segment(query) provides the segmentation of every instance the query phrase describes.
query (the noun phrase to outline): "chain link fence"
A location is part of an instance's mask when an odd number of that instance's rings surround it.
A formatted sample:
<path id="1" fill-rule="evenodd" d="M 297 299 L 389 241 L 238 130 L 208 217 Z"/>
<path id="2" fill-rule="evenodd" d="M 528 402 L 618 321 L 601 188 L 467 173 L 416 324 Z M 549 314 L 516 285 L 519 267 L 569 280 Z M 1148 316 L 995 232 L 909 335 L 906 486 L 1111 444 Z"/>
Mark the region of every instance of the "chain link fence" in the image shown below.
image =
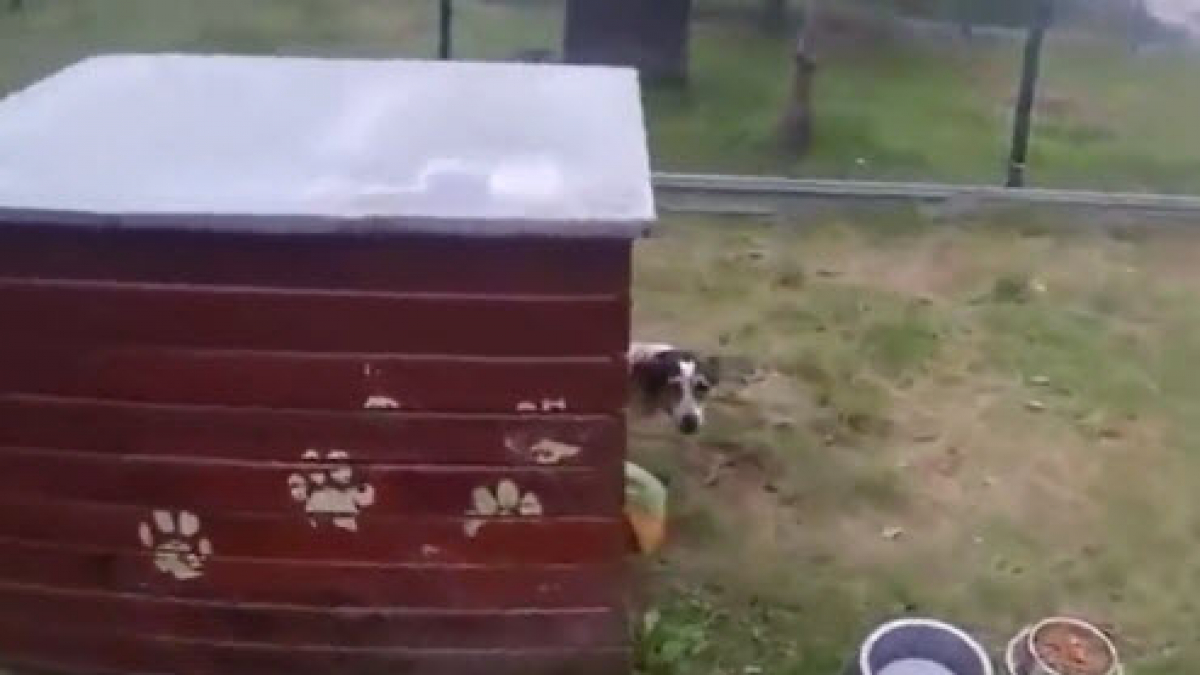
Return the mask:
<path id="1" fill-rule="evenodd" d="M 1005 180 L 1027 26 L 1034 0 L 692 0 L 686 83 L 648 84 L 645 97 L 656 169 L 679 171 L 860 179 L 919 180 L 997 184 Z M 1200 135 L 1191 131 L 1200 114 L 1200 54 L 1185 37 L 1177 4 L 1200 0 L 1055 0 L 1055 21 L 1046 41 L 1035 102 L 1027 170 L 1029 185 L 1200 193 Z M 88 54 L 122 51 L 215 51 L 263 54 L 436 58 L 439 50 L 441 0 L 0 0 L 0 93 L 12 91 Z M 567 0 L 452 0 L 451 46 L 452 58 L 539 61 L 561 60 Z M 799 96 L 811 123 L 808 136 L 796 144 L 786 133 Z M 813 69 L 807 81 L 798 81 L 797 43 L 803 33 Z"/>

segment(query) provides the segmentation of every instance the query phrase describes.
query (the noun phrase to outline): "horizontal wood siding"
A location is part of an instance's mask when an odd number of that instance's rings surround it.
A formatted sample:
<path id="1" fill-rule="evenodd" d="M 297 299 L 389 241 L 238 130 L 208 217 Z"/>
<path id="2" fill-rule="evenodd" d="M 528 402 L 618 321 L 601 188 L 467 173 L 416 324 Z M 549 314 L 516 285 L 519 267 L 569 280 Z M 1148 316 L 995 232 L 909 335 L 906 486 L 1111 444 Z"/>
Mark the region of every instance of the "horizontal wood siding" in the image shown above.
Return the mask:
<path id="1" fill-rule="evenodd" d="M 463 536 L 472 519 L 462 516 L 429 517 L 363 514 L 354 532 L 335 527 L 314 528 L 310 523 L 289 513 L 262 514 L 209 510 L 203 514 L 203 535 L 220 544 L 214 556 L 239 558 L 301 560 L 336 562 L 437 564 L 458 565 L 582 564 L 619 557 L 625 545 L 621 521 L 603 517 L 576 517 L 558 516 L 535 519 L 496 518 L 486 522 L 471 536 Z M 136 553 L 145 551 L 136 526 L 152 520 L 152 511 L 145 508 L 4 495 L 0 500 L 0 537 L 40 544 L 76 545 Z"/>
<path id="2" fill-rule="evenodd" d="M 0 227 L 0 272 L 11 278 L 136 282 L 326 290 L 551 295 L 628 294 L 630 277 L 629 242 L 615 240 L 544 239 L 496 240 L 484 238 L 406 237 L 400 245 L 393 239 L 377 237 L 312 236 L 298 237 L 81 229 Z"/>
<path id="3" fill-rule="evenodd" d="M 167 505 L 179 509 L 200 510 L 219 504 L 224 511 L 303 514 L 288 490 L 291 476 L 327 475 L 342 463 L 327 461 L 272 463 L 161 458 L 126 458 L 90 454 L 0 447 L 0 492 L 5 495 L 101 502 L 105 504 L 158 508 Z M 536 495 L 548 516 L 617 516 L 623 500 L 623 478 L 618 471 L 578 467 L 491 467 L 424 465 L 375 465 L 349 464 L 350 484 L 371 487 L 376 495 L 367 513 L 374 515 L 462 515 L 473 506 L 471 498 L 477 486 L 494 490 L 501 481 L 509 479 L 525 494 Z"/>
<path id="4" fill-rule="evenodd" d="M 0 279 L 0 341 L 7 342 L 82 336 L 99 345 L 341 353 L 386 353 L 508 356 L 609 356 L 621 354 L 628 339 L 628 306 L 619 296 L 549 297 L 492 295 L 325 292 L 239 287 L 177 286 L 160 284 Z"/>
<path id="5" fill-rule="evenodd" d="M 498 621 L 508 609 L 617 608 L 625 571 L 616 565 L 522 565 L 373 564 L 303 560 L 247 559 L 216 556 L 205 562 L 201 577 L 181 581 L 169 575 L 147 573 L 154 568 L 154 552 L 68 546 L 0 539 L 0 572 L 6 582 L 80 590 L 105 591 L 238 603 L 290 604 L 333 608 L 342 606 L 386 609 L 495 611 Z"/>
<path id="6" fill-rule="evenodd" d="M 16 618 L 35 625 L 55 626 L 79 631 L 103 627 L 108 634 L 170 637 L 191 640 L 259 642 L 298 647 L 319 645 L 349 647 L 490 649 L 520 647 L 568 648 L 619 647 L 626 642 L 619 610 L 600 608 L 508 610 L 502 613 L 467 610 L 395 610 L 371 608 L 235 603 L 98 591 L 67 590 L 37 585 L 0 584 L 0 622 Z"/>
<path id="7" fill-rule="evenodd" d="M 13 666 L 67 673 L 246 675 L 350 672 L 427 675 L 613 675 L 630 670 L 624 607 L 626 534 L 621 516 L 630 244 L 624 241 L 511 238 L 300 236 L 80 230 L 30 226 L 0 228 L 0 561 L 0 660 Z"/>
<path id="8" fill-rule="evenodd" d="M 79 340 L 52 344 L 44 340 L 11 346 L 0 353 L 0 369 L 11 389 L 38 394 L 156 403 L 323 410 L 360 410 L 386 398 L 408 411 L 440 411 L 461 412 L 514 411 L 524 402 L 558 401 L 570 412 L 610 412 L 622 406 L 628 385 L 618 357 L 506 358 L 439 356 L 398 356 L 390 354 L 338 354 L 120 347 L 100 346 Z"/>
<path id="9" fill-rule="evenodd" d="M 538 466 L 548 458 L 538 452 L 539 442 L 552 441 L 574 446 L 579 452 L 560 457 L 557 466 L 577 465 L 619 467 L 625 440 L 624 418 L 618 415 L 534 414 L 493 413 L 457 414 L 379 410 L 354 412 L 166 405 L 14 394 L 0 397 L 0 447 L 37 448 L 132 456 L 163 456 L 241 460 L 298 461 L 306 449 L 343 449 L 354 461 L 386 463 L 433 463 L 445 465 Z"/>
<path id="10" fill-rule="evenodd" d="M 332 673 L 353 673 L 357 675 L 460 675 L 464 673 L 495 675 L 610 675 L 631 670 L 629 649 L 621 647 L 600 647 L 506 648 L 492 649 L 373 647 L 282 646 L 273 643 L 193 641 L 167 638 L 115 636 L 105 631 L 75 631 L 52 626 L 37 626 L 20 621 L 0 626 L 0 649 L 12 663 L 40 671 L 93 673 L 100 675 L 135 673 L 142 675 L 165 675 L 179 673 L 219 673 L 223 675 L 260 675 L 264 673 L 288 673 L 294 675 L 328 675 Z"/>

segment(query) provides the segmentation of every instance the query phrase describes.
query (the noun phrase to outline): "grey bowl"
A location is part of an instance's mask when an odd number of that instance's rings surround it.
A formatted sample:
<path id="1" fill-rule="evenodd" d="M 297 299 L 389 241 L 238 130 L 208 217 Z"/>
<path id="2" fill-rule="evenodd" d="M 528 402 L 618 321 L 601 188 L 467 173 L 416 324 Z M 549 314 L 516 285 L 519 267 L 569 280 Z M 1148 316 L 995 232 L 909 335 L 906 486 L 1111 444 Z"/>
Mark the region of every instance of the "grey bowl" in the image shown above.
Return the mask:
<path id="1" fill-rule="evenodd" d="M 940 666 L 953 675 L 993 675 L 992 663 L 982 646 L 963 630 L 946 623 L 930 619 L 908 618 L 889 622 L 879 627 L 865 640 L 843 675 L 879 675 L 889 666 L 905 660 L 923 660 Z M 937 675 L 932 669 L 930 675 Z"/>

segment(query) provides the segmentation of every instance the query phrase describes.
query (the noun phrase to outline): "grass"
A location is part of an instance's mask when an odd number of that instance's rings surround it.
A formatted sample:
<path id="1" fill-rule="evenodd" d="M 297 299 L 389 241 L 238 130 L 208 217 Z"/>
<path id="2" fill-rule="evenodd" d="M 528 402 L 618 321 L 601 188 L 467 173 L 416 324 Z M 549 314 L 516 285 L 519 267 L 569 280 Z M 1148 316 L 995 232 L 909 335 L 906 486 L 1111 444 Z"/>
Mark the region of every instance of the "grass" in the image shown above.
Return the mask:
<path id="1" fill-rule="evenodd" d="M 655 164 L 661 169 L 855 178 L 893 178 L 998 183 L 1003 176 L 1019 59 L 1019 43 L 981 40 L 972 44 L 909 40 L 857 40 L 822 56 L 816 90 L 816 137 L 812 152 L 801 160 L 778 149 L 774 130 L 787 93 L 793 38 L 785 31 L 771 35 L 755 29 L 752 21 L 696 19 L 692 33 L 692 84 L 687 90 L 663 89 L 646 93 Z M 437 31 L 436 3 L 431 1 L 238 0 L 29 0 L 23 13 L 0 12 L 0 94 L 31 82 L 88 54 L 125 50 L 162 50 L 428 57 L 434 54 Z M 1200 116 L 1200 91 L 1192 85 L 1200 56 L 1177 48 L 1132 55 L 1121 41 L 1052 38 L 1048 46 L 1031 153 L 1030 181 L 1039 185 L 1200 193 L 1200 136 L 1189 129 Z M 456 54 L 462 58 L 506 58 L 527 48 L 557 48 L 561 41 L 562 2 L 459 0 L 456 4 Z"/>
<path id="2" fill-rule="evenodd" d="M 832 177 L 924 177 L 953 180 L 990 180 L 998 173 L 1005 148 L 1004 112 L 975 97 L 970 70 L 974 62 L 1005 61 L 1002 53 L 948 55 L 892 45 L 864 54 L 846 54 L 822 61 L 814 97 L 816 105 L 815 139 L 811 154 L 800 161 L 776 149 L 775 127 L 788 92 L 791 40 L 763 35 L 751 29 L 712 25 L 697 28 L 693 88 L 686 92 L 657 92 L 650 98 L 656 154 L 671 168 L 694 170 L 717 165 L 726 172 L 784 174 Z"/>
<path id="3" fill-rule="evenodd" d="M 909 179 L 999 183 L 1005 171 L 1020 55 L 1018 43 L 944 44 L 937 46 L 900 42 L 835 51 L 821 61 L 815 91 L 815 140 L 810 154 L 800 160 L 777 150 L 775 127 L 788 92 L 790 39 L 727 25 L 709 24 L 696 26 L 692 89 L 684 92 L 656 91 L 649 98 L 656 155 L 663 168 L 825 177 Z M 1190 123 L 1200 112 L 1200 96 L 1185 84 L 1200 66 L 1196 53 L 1165 51 L 1134 56 L 1120 41 L 1051 39 L 1045 56 L 1031 149 L 1029 179 L 1037 185 L 1110 189 L 1197 192 L 1200 134 L 1190 133 Z"/>
<path id="4" fill-rule="evenodd" d="M 872 624 L 896 615 L 921 614 L 948 618 L 973 630 L 995 654 L 1021 625 L 1053 612 L 1084 615 L 1114 630 L 1133 675 L 1187 673 L 1200 656 L 1196 626 L 1200 578 L 1189 563 L 1200 551 L 1200 501 L 1195 498 L 1200 458 L 1199 310 L 1193 300 L 1200 278 L 1190 263 L 1200 252 L 1200 236 L 1162 231 L 1131 238 L 1119 232 L 1057 228 L 1042 215 L 1013 213 L 953 227 L 927 225 L 913 212 L 802 223 L 672 219 L 636 255 L 635 324 L 639 338 L 668 338 L 725 356 L 728 372 L 701 438 L 686 442 L 654 422 L 635 428 L 631 448 L 638 460 L 670 479 L 674 540 L 661 559 L 646 562 L 656 603 L 639 641 L 644 674 L 782 673 L 812 675 L 834 673 Z"/>
<path id="5" fill-rule="evenodd" d="M 255 0 L 252 4 L 235 0 L 107 0 L 103 2 L 78 2 L 74 0 L 26 0 L 27 9 L 20 12 L 0 11 L 0 94 L 18 88 L 90 54 L 118 51 L 163 51 L 364 56 L 431 58 L 437 53 L 438 9 L 436 1 L 357 0 L 351 4 L 337 0 Z M 457 0 L 456 4 L 456 55 L 461 58 L 505 58 L 522 48 L 557 46 L 562 11 L 545 3 L 507 4 Z"/>

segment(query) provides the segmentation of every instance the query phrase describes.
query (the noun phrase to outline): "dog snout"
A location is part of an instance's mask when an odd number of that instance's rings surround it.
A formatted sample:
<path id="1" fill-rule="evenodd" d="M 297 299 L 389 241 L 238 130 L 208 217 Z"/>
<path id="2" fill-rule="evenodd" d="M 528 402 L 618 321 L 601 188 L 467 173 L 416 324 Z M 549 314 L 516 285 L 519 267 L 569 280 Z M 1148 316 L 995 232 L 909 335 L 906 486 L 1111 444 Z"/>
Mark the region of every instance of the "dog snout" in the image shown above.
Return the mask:
<path id="1" fill-rule="evenodd" d="M 679 427 L 682 432 L 686 434 L 692 434 L 698 431 L 700 424 L 700 419 L 698 415 L 694 414 L 688 414 L 681 417 L 679 421 Z"/>

